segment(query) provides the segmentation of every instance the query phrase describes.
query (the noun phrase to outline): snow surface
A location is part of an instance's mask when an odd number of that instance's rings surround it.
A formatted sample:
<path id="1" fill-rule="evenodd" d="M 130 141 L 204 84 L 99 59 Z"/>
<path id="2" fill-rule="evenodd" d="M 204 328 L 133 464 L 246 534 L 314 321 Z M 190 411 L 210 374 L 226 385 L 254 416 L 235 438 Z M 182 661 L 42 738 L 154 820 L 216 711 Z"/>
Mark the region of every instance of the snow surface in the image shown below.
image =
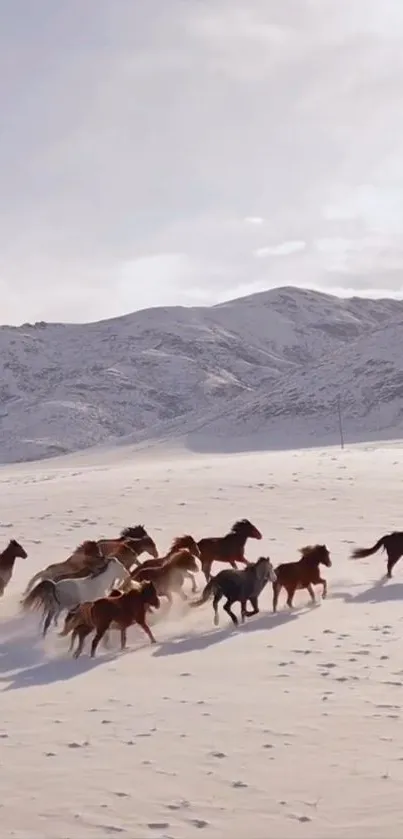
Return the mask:
<path id="1" fill-rule="evenodd" d="M 403 330 L 403 302 L 394 300 L 345 299 L 296 288 L 280 288 L 211 307 L 150 309 L 107 321 L 83 325 L 43 324 L 0 328 L 0 461 L 4 463 L 38 459 L 96 446 L 179 439 L 191 449 L 213 451 L 263 449 L 332 442 L 339 437 L 335 403 L 341 394 L 346 435 L 350 441 L 402 436 Z"/>
<path id="2" fill-rule="evenodd" d="M 166 450 L 133 455 L 129 449 L 85 453 L 34 464 L 19 464 L 0 468 L 2 506 L 1 543 L 17 537 L 30 553 L 27 561 L 20 560 L 1 604 L 0 653 L 2 774 L 1 835 L 21 839 L 97 839 L 118 835 L 132 839 L 171 839 L 216 838 L 340 839 L 396 839 L 400 837 L 403 748 L 399 734 L 403 705 L 402 634 L 403 562 L 396 568 L 394 580 L 381 584 L 385 566 L 383 554 L 354 562 L 348 558 L 353 545 L 371 545 L 380 535 L 401 526 L 402 444 L 389 444 L 280 452 L 206 456 Z M 247 516 L 263 531 L 263 542 L 249 542 L 247 554 L 251 559 L 268 552 L 275 563 L 296 558 L 299 546 L 318 541 L 328 544 L 334 565 L 326 570 L 330 597 L 316 608 L 308 607 L 306 594 L 298 592 L 295 612 L 289 613 L 282 600 L 279 615 L 272 616 L 269 588 L 261 598 L 262 614 L 235 631 L 222 611 L 218 630 L 213 627 L 211 604 L 190 612 L 180 606 L 160 616 L 154 628 L 159 644 L 153 649 L 137 628 L 129 630 L 129 651 L 120 655 L 116 643 L 92 662 L 86 653 L 77 663 L 69 658 L 66 642 L 53 631 L 45 643 L 38 638 L 36 619 L 18 615 L 18 596 L 33 573 L 50 562 L 63 558 L 83 539 L 117 533 L 125 525 L 143 522 L 163 552 L 175 536 L 188 531 L 196 537 L 224 533 L 236 518 Z"/>

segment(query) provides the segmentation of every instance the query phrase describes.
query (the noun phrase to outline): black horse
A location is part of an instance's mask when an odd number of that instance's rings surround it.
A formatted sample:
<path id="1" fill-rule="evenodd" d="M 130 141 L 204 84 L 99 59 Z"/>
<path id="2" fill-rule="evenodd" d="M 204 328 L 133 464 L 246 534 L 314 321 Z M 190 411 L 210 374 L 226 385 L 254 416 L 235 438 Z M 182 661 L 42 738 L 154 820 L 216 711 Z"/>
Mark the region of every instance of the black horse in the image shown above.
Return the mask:
<path id="1" fill-rule="evenodd" d="M 396 564 L 403 555 L 403 532 L 395 531 L 380 538 L 376 544 L 370 548 L 357 548 L 352 553 L 352 558 L 364 558 L 372 555 L 382 548 L 386 551 L 387 557 L 387 577 L 391 578 L 393 569 Z"/>
<path id="2" fill-rule="evenodd" d="M 241 603 L 241 619 L 243 624 L 246 618 L 259 613 L 258 598 L 269 579 L 273 584 L 276 580 L 276 575 L 269 557 L 260 557 L 255 563 L 251 563 L 244 569 L 227 569 L 223 570 L 209 580 L 204 589 L 201 598 L 189 605 L 197 607 L 205 603 L 213 596 L 214 623 L 217 627 L 219 622 L 218 605 L 223 596 L 228 599 L 223 608 L 231 618 L 234 625 L 238 625 L 238 619 L 230 608 L 236 601 Z M 249 600 L 254 610 L 248 613 L 246 605 Z"/>

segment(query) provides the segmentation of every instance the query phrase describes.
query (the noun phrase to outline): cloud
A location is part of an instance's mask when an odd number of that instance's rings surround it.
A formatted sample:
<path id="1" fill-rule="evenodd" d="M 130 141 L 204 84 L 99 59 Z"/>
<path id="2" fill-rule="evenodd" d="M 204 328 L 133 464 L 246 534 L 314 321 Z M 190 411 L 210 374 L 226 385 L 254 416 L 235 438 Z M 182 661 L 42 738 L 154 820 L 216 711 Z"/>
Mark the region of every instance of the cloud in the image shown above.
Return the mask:
<path id="1" fill-rule="evenodd" d="M 333 287 L 336 268 L 348 286 L 363 292 L 383 285 L 393 291 L 403 260 L 399 236 L 403 223 L 403 115 L 400 104 L 403 75 L 403 9 L 400 0 L 352 0 L 281 0 L 193 0 L 148 0 L 69 0 L 68 4 L 37 0 L 34 11 L 30 0 L 0 0 L 0 104 L 3 117 L 0 144 L 0 281 L 3 321 L 94 319 L 148 305 L 207 303 L 285 281 L 317 283 L 324 289 Z M 306 243 L 291 254 L 286 243 Z"/>

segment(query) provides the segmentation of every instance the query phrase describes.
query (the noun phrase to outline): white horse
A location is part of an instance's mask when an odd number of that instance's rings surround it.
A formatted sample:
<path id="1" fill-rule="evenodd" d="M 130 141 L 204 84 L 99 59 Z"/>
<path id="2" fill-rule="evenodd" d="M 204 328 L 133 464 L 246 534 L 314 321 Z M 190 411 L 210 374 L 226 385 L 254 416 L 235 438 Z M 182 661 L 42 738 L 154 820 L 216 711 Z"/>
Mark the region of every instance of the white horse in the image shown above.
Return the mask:
<path id="1" fill-rule="evenodd" d="M 23 611 L 43 609 L 44 622 L 43 627 L 43 636 L 45 636 L 52 620 L 56 623 L 59 616 L 65 609 L 69 609 L 83 602 L 93 601 L 106 595 L 117 584 L 130 581 L 130 574 L 118 559 L 112 556 L 107 559 L 107 567 L 95 576 L 68 578 L 57 581 L 46 579 L 42 580 L 31 590 L 24 597 L 21 604 Z"/>

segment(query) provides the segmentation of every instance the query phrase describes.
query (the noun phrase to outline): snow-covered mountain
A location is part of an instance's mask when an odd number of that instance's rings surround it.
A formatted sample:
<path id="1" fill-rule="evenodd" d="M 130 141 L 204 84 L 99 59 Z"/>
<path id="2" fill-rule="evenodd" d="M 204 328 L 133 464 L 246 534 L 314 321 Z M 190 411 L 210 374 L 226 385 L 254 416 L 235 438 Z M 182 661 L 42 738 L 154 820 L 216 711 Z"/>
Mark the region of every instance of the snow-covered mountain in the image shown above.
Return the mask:
<path id="1" fill-rule="evenodd" d="M 327 422 L 330 432 L 334 427 L 334 405 L 338 394 L 342 393 L 343 409 L 348 417 L 366 421 L 365 431 L 374 431 L 373 411 L 376 406 L 379 427 L 396 426 L 403 402 L 403 302 L 394 300 L 342 299 L 320 293 L 288 287 L 265 292 L 211 307 L 149 309 L 116 319 L 89 324 L 39 324 L 0 328 L 1 369 L 0 390 L 0 461 L 7 462 L 39 458 L 83 448 L 102 442 L 133 441 L 187 434 L 189 443 L 199 448 L 237 447 L 252 434 L 266 447 L 298 426 L 315 435 Z"/>

